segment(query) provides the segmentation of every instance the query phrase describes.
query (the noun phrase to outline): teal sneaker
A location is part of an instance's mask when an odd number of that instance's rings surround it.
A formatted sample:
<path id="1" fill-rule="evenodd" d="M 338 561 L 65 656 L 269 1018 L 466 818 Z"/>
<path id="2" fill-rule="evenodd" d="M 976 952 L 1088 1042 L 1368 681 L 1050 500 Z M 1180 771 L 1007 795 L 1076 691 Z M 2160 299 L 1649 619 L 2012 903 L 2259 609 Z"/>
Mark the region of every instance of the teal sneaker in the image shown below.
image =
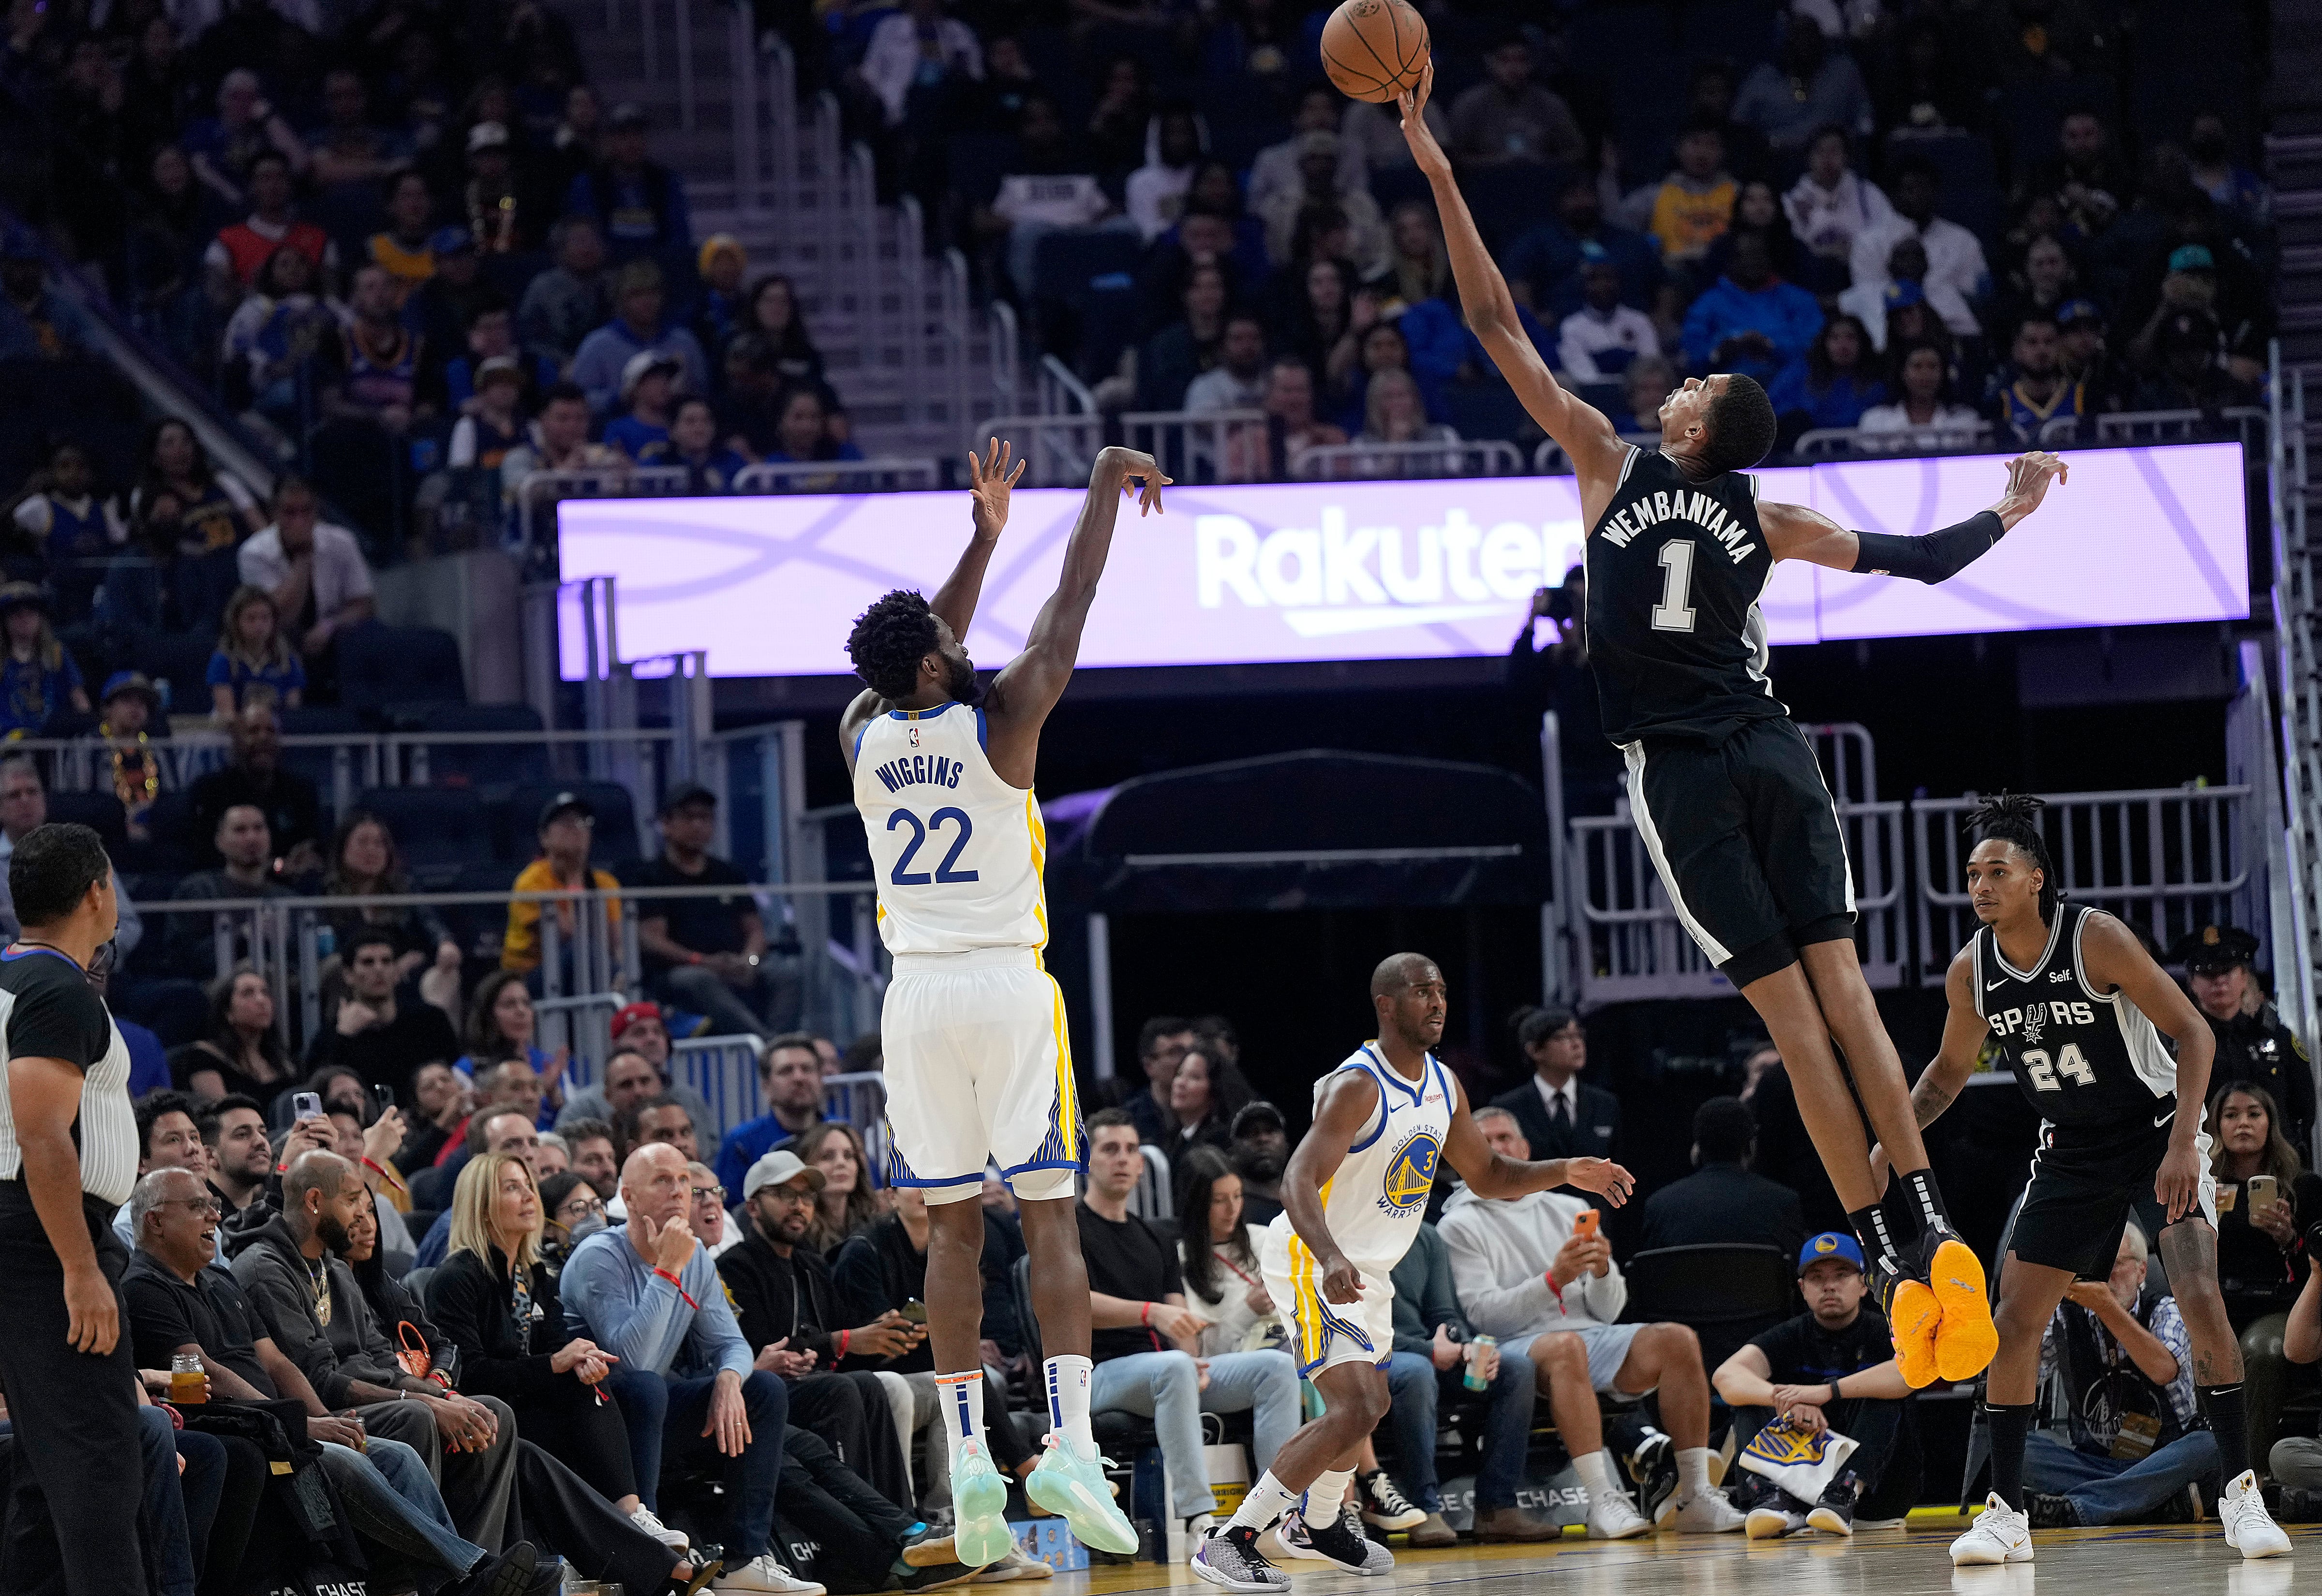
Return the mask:
<path id="1" fill-rule="evenodd" d="M 1065 1519 L 1074 1537 L 1090 1548 L 1127 1556 L 1138 1549 L 1137 1535 L 1115 1500 L 1101 1459 L 1083 1460 L 1052 1435 L 1045 1454 L 1026 1482 L 1026 1492 L 1033 1502 Z"/>
<path id="2" fill-rule="evenodd" d="M 953 1559 L 970 1569 L 981 1568 L 1002 1559 L 1015 1542 L 1005 1518 L 1007 1485 L 983 1448 L 971 1441 L 963 1441 L 955 1451 L 952 1467 L 952 1486 L 955 1513 Z"/>

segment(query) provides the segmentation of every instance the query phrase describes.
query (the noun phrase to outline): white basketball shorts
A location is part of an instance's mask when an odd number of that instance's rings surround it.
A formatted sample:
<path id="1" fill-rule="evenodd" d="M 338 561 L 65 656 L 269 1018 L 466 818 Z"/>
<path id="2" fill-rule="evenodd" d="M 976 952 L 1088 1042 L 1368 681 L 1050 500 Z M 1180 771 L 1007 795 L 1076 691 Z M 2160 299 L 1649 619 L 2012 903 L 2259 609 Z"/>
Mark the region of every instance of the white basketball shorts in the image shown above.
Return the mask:
<path id="1" fill-rule="evenodd" d="M 1073 1173 L 1084 1165 L 1084 1138 L 1074 1081 L 1062 992 L 1030 949 L 1007 948 L 948 954 L 898 954 L 883 1005 L 881 1032 L 890 1140 L 886 1183 L 922 1188 L 931 1204 L 978 1197 L 988 1162 L 995 1163 L 1019 1199 L 1071 1196 Z"/>
<path id="2" fill-rule="evenodd" d="M 1358 1264 L 1363 1293 L 1357 1303 L 1330 1303 L 1321 1295 L 1321 1274 L 1312 1253 L 1285 1223 L 1269 1226 L 1259 1236 L 1258 1254 L 1267 1292 L 1288 1316 L 1294 1334 L 1290 1349 L 1303 1377 L 1311 1378 L 1330 1366 L 1354 1362 L 1384 1368 L 1394 1349 L 1394 1289 L 1387 1272 Z"/>

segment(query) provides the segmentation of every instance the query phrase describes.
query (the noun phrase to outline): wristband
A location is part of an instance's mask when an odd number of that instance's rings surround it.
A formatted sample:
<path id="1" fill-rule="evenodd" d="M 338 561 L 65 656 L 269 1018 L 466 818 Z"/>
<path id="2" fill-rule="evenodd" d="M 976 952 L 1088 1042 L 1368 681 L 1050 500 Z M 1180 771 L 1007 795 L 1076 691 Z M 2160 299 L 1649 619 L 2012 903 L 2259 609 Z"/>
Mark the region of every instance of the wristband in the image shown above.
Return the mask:
<path id="1" fill-rule="evenodd" d="M 408 1188 L 394 1173 L 367 1154 L 361 1160 L 363 1166 L 377 1173 L 398 1191 L 405 1191 Z"/>
<path id="2" fill-rule="evenodd" d="M 1139 1320 L 1140 1326 L 1149 1327 L 1151 1309 L 1152 1305 L 1148 1300 L 1141 1305 Z"/>
<path id="3" fill-rule="evenodd" d="M 656 1267 L 653 1272 L 654 1275 L 667 1281 L 676 1289 L 681 1298 L 690 1309 L 699 1311 L 699 1303 L 684 1290 L 681 1278 L 666 1269 Z"/>
<path id="4" fill-rule="evenodd" d="M 851 1328 L 844 1328 L 838 1333 L 835 1362 L 846 1357 L 851 1341 Z"/>
<path id="5" fill-rule="evenodd" d="M 1544 1272 L 1543 1278 L 1556 1298 L 1561 1314 L 1564 1310 L 1563 1288 L 1554 1280 L 1552 1270 Z"/>

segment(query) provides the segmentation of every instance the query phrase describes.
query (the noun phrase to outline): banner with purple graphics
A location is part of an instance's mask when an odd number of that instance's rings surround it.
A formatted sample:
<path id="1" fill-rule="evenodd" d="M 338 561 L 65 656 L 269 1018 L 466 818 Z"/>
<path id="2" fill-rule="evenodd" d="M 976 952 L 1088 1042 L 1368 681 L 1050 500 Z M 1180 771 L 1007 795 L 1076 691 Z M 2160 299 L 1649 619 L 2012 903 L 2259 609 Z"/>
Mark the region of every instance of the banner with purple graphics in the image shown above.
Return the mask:
<path id="1" fill-rule="evenodd" d="M 1126 500 L 1080 657 L 1084 669 L 1492 655 L 1504 652 L 1535 588 L 1556 585 L 1580 557 L 1583 534 L 1574 479 L 1533 477 L 1172 488 L 1162 516 L 1140 519 Z M 705 647 L 716 676 L 808 676 L 846 673 L 844 642 L 853 618 L 880 593 L 901 585 L 932 592 L 952 567 L 969 533 L 964 493 L 571 500 L 558 507 L 563 578 L 614 577 L 619 646 L 627 659 Z M 1955 579 L 1937 587 L 1786 562 L 1777 566 L 1762 604 L 1774 643 L 2232 619 L 2248 616 L 2244 466 L 2239 444 L 2217 442 L 2072 452 L 2070 475 L 2038 515 Z M 1915 535 L 1968 517 L 2004 490 L 2007 456 L 1834 461 L 1760 472 L 1761 497 L 1809 505 L 1850 528 Z M 1016 652 L 1052 587 L 1083 492 L 1019 489 L 968 644 L 980 665 L 993 668 Z M 580 673 L 579 627 L 562 627 L 564 674 Z"/>

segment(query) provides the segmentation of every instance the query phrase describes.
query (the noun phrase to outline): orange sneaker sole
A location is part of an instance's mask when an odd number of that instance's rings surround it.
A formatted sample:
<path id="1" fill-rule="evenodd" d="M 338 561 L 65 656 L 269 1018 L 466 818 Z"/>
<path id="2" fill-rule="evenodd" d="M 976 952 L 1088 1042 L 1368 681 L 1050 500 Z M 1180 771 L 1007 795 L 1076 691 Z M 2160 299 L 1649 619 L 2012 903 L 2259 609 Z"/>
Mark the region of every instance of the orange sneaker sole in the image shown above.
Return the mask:
<path id="1" fill-rule="evenodd" d="M 1897 1284 L 1892 1301 L 1893 1318 L 1890 1322 L 1898 1366 L 1907 1384 L 1915 1391 L 1933 1383 L 1940 1374 L 1935 1339 L 1941 1322 L 1941 1309 L 1931 1290 L 1916 1281 L 1906 1280 Z"/>
<path id="2" fill-rule="evenodd" d="M 1973 1379 L 1987 1368 L 1998 1348 L 1998 1337 L 1990 1315 L 1986 1272 L 1971 1249 L 1957 1239 L 1946 1239 L 1938 1246 L 1930 1265 L 1930 1285 L 1942 1314 L 1933 1339 L 1937 1372 L 1944 1381 L 1958 1382 Z"/>

